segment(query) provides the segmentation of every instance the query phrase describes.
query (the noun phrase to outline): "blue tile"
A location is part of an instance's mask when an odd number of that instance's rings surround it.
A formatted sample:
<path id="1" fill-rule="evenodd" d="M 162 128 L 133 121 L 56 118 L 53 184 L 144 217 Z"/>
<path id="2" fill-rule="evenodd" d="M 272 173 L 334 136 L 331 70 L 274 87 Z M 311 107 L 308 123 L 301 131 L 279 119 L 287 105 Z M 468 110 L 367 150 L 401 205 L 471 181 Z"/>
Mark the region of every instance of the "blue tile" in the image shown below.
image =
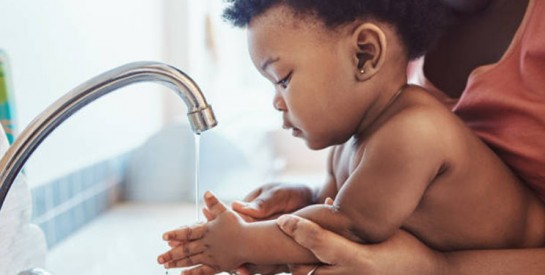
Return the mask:
<path id="1" fill-rule="evenodd" d="M 74 225 L 76 230 L 82 227 L 86 222 L 85 211 L 85 207 L 84 203 L 86 202 L 82 202 L 79 204 L 71 210 L 72 212 L 72 216 Z"/>
<path id="2" fill-rule="evenodd" d="M 75 176 L 68 177 L 71 185 L 72 194 L 72 197 L 74 197 L 80 194 L 84 189 L 84 182 L 81 175 L 79 177 Z"/>
<path id="3" fill-rule="evenodd" d="M 101 162 L 95 165 L 95 169 L 96 181 L 98 182 L 102 182 L 107 178 L 108 174 L 108 165 L 106 161 L 102 162 Z"/>
<path id="4" fill-rule="evenodd" d="M 96 210 L 94 197 L 88 199 L 83 202 L 83 213 L 85 221 L 88 222 L 95 218 L 97 216 L 97 212 Z"/>
<path id="5" fill-rule="evenodd" d="M 97 201 L 98 212 L 101 213 L 105 212 L 108 208 L 108 195 L 106 191 L 101 191 L 103 192 L 98 193 L 96 197 Z"/>
<path id="6" fill-rule="evenodd" d="M 53 207 L 57 206 L 61 204 L 63 200 L 63 195 L 62 191 L 61 182 L 58 180 L 52 182 L 47 184 L 46 187 L 47 188 L 49 189 L 50 193 L 52 196 L 52 201 Z"/>
<path id="7" fill-rule="evenodd" d="M 91 199 L 93 202 L 93 208 L 95 216 L 95 217 L 101 214 L 102 210 L 101 200 L 100 198 L 100 194 L 95 194 Z"/>
<path id="8" fill-rule="evenodd" d="M 53 184 L 49 183 L 44 185 L 43 184 L 43 188 L 45 196 L 44 195 L 45 201 L 45 206 L 46 210 L 45 211 L 46 213 L 52 210 L 55 206 L 55 191 L 53 187 Z"/>
<path id="9" fill-rule="evenodd" d="M 69 200 L 75 195 L 74 192 L 73 183 L 69 178 L 63 177 L 55 182 L 56 188 L 60 189 L 58 191 L 60 195 L 60 204 L 64 203 Z"/>
<path id="10" fill-rule="evenodd" d="M 45 186 L 39 186 L 31 189 L 32 203 L 32 220 L 35 220 L 36 218 L 41 216 L 46 212 L 47 208 L 46 199 Z"/>
<path id="11" fill-rule="evenodd" d="M 71 231 L 72 224 L 70 213 L 69 211 L 61 213 L 53 219 L 55 224 L 56 234 L 56 242 L 59 242 L 66 238 L 66 237 L 70 235 Z"/>
<path id="12" fill-rule="evenodd" d="M 46 239 L 47 245 L 49 249 L 55 246 L 57 243 L 56 229 L 55 224 L 53 220 L 50 220 L 41 225 L 39 225 L 44 232 Z"/>
<path id="13" fill-rule="evenodd" d="M 122 180 L 127 161 L 130 154 L 128 153 L 118 157 L 103 161 L 87 167 L 44 185 L 37 187 L 32 190 L 33 203 L 33 218 L 38 217 L 43 215 L 57 206 L 93 189 L 98 186 L 113 179 L 118 179 Z M 72 234 L 118 202 L 120 196 L 122 191 L 122 182 L 120 182 L 79 203 L 66 211 L 39 225 L 45 233 L 48 245 L 51 248 Z"/>

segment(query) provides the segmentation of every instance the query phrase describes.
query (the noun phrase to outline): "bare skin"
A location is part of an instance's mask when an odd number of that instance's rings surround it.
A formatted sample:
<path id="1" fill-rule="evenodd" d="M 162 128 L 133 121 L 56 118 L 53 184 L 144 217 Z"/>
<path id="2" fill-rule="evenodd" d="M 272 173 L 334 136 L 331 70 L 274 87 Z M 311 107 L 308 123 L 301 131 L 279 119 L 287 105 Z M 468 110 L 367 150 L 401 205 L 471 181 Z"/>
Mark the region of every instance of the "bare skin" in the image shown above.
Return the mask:
<path id="1" fill-rule="evenodd" d="M 383 275 L 404 274 L 443 274 L 436 266 L 438 261 L 431 251 L 410 234 L 401 230 L 384 242 L 377 244 L 370 244 L 366 245 L 352 242 L 341 236 L 330 231 L 325 230 L 318 225 L 310 221 L 294 215 L 286 215 L 277 220 L 281 229 L 298 243 L 312 251 L 324 265 L 316 269 L 316 265 L 300 265 L 292 266 L 291 273 L 295 275 L 306 275 L 310 270 L 315 269 L 314 275 L 327 274 L 379 274 Z M 395 249 L 399 247 L 408 246 L 405 244 L 411 244 L 411 249 Z M 378 261 L 381 265 L 377 266 Z"/>
<path id="2" fill-rule="evenodd" d="M 322 228 L 311 221 L 292 215 L 287 215 L 279 220 L 280 228 L 301 245 L 311 250 L 324 265 L 316 269 L 314 265 L 301 265 L 293 266 L 290 271 L 295 275 L 306 275 L 310 270 L 315 269 L 314 275 L 333 274 L 341 275 L 357 274 L 384 275 L 407 274 L 432 275 L 466 275 L 482 274 L 507 275 L 515 274 L 536 275 L 542 274 L 545 267 L 543 249 L 525 249 L 479 250 L 459 251 L 440 253 L 430 249 L 413 236 L 402 229 L 386 241 L 378 244 L 368 245 L 352 242 L 341 236 Z M 241 274 L 254 274 L 252 270 L 245 268 L 240 268 Z"/>
<path id="3" fill-rule="evenodd" d="M 545 248 L 535 249 L 516 249 L 461 251 L 442 253 L 429 249 L 402 230 L 386 242 L 372 246 L 354 243 L 323 229 L 309 221 L 299 223 L 294 231 L 287 231 L 297 242 L 313 251 L 320 260 L 328 265 L 317 269 L 314 274 L 354 274 L 343 272 L 347 270 L 359 270 L 366 271 L 370 274 L 528 274 L 541 274 L 545 268 Z M 524 15 L 524 10 L 530 1 L 506 0 L 442 0 L 460 12 L 459 23 L 451 27 L 444 35 L 436 47 L 427 54 L 424 70 L 427 78 L 451 97 L 458 98 L 466 84 L 469 73 L 478 66 L 497 62 L 508 47 Z M 251 202 L 258 200 L 259 204 L 239 202 L 233 204 L 233 208 L 244 215 L 249 215 L 256 219 L 267 219 L 270 213 L 280 214 L 281 209 L 277 206 L 283 204 L 283 200 L 289 197 L 291 202 L 299 201 L 298 210 L 306 201 L 302 199 L 297 200 L 296 195 L 304 192 L 311 193 L 316 192 L 302 186 L 296 193 L 287 188 L 283 192 L 280 185 L 276 183 L 274 192 L 280 196 L 271 196 L 271 190 L 266 188 L 259 192 L 264 196 L 246 197 L 244 202 Z M 294 275 L 305 274 L 314 266 L 299 266 L 292 269 Z M 365 258 L 354 256 L 364 254 Z M 398 270 L 392 269 L 393 266 L 401 268 Z M 239 269 L 245 273 L 249 270 Z M 467 31 L 472 35 L 466 36 Z"/>
<path id="4" fill-rule="evenodd" d="M 401 228 L 411 233 L 430 247 L 444 251 L 484 248 L 537 247 L 545 244 L 545 211 L 543 205 L 468 128 L 440 103 L 420 87 L 404 85 L 407 61 L 394 30 L 379 22 L 356 22 L 333 33 L 316 24 L 306 24 L 277 6 L 251 22 L 249 29 L 249 40 L 252 59 L 263 75 L 278 85 L 273 106 L 282 112 L 286 126 L 292 129 L 293 134 L 304 139 L 310 148 L 317 149 L 334 146 L 329 163 L 329 177 L 318 198 L 334 197 L 334 204 L 308 206 L 294 213 L 352 240 L 368 243 L 380 243 L 395 235 Z M 243 264 L 314 263 L 318 261 L 315 256 L 288 236 L 272 221 L 248 223 L 208 193 L 206 197 L 208 223 L 165 233 L 165 240 L 180 244 L 159 257 L 159 262 L 169 267 L 204 264 L 185 273 L 190 274 L 206 274 L 234 269 Z M 360 52 L 365 50 L 364 72 L 356 66 Z"/>

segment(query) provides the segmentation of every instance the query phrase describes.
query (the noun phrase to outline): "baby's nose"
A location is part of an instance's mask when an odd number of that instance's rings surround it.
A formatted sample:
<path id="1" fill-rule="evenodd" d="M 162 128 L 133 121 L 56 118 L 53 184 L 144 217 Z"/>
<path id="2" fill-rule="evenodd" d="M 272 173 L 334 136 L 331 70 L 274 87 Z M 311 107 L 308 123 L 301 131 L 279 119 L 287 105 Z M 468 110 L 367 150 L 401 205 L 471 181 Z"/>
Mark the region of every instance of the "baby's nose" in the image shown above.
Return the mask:
<path id="1" fill-rule="evenodd" d="M 286 111 L 286 107 L 285 103 L 281 97 L 279 96 L 275 96 L 273 100 L 273 106 L 276 110 L 281 111 L 281 112 Z"/>

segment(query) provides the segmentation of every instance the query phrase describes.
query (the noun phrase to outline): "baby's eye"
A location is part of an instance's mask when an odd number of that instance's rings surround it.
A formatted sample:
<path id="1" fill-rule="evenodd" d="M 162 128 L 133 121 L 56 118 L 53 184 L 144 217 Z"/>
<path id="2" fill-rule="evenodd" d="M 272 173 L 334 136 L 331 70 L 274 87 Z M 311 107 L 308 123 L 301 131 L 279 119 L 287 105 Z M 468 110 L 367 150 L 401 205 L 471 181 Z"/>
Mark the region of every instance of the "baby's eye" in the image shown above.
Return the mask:
<path id="1" fill-rule="evenodd" d="M 289 82 L 291 78 L 292 73 L 290 72 L 288 75 L 277 82 L 275 83 L 280 86 L 284 89 L 286 89 L 288 84 L 289 84 Z"/>

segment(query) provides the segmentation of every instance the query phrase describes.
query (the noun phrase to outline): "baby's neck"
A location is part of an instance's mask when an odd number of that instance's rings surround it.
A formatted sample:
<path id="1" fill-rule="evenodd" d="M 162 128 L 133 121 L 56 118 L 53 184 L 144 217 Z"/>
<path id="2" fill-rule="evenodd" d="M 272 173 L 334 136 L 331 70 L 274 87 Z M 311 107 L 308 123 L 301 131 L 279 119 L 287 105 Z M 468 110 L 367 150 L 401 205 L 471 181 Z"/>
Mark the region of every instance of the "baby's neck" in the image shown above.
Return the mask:
<path id="1" fill-rule="evenodd" d="M 387 112 L 396 102 L 399 97 L 408 86 L 406 79 L 403 79 L 406 81 L 397 81 L 398 84 L 393 84 L 387 85 L 381 90 L 380 95 L 365 114 L 361 121 L 360 125 L 354 136 L 356 141 L 360 141 L 372 133 Z"/>

